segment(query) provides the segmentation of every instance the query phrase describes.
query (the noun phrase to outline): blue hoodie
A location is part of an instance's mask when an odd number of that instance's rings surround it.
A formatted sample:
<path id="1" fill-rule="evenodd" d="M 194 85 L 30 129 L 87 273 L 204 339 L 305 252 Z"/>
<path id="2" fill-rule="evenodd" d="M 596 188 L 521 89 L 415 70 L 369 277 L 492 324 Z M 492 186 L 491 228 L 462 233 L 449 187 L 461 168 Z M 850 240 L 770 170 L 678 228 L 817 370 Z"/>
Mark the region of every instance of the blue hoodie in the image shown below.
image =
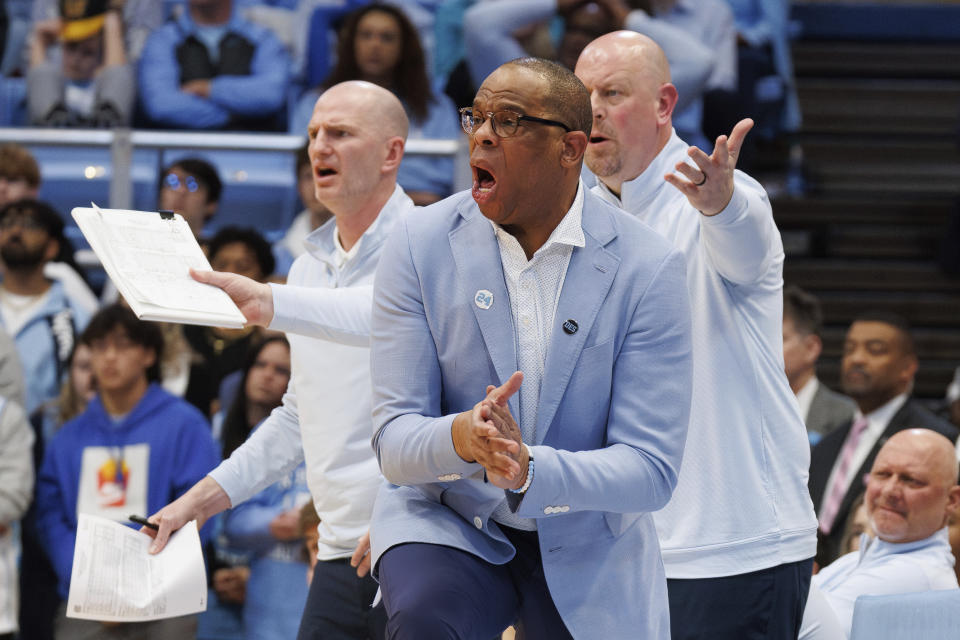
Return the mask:
<path id="1" fill-rule="evenodd" d="M 68 596 L 76 533 L 78 504 L 89 505 L 82 510 L 126 522 L 127 515 L 143 509 L 146 515 L 152 514 L 179 496 L 207 474 L 219 461 L 207 422 L 198 410 L 152 383 L 132 412 L 115 422 L 106 412 L 98 395 L 81 415 L 64 425 L 48 446 L 39 475 L 36 494 L 37 519 L 39 535 L 58 577 L 58 592 L 64 600 Z M 209 526 L 204 526 L 200 536 L 205 540 L 209 535 Z M 117 465 L 124 471 L 116 473 Z"/>

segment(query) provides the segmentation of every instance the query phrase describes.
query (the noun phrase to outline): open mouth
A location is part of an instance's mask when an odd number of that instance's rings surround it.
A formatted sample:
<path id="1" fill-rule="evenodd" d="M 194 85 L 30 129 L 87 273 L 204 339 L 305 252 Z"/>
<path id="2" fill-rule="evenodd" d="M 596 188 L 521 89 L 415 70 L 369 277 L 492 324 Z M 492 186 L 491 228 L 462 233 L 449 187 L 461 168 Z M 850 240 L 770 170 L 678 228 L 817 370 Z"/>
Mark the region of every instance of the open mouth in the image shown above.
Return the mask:
<path id="1" fill-rule="evenodd" d="M 598 144 L 604 142 L 608 140 L 609 139 L 601 135 L 595 135 L 590 137 L 589 142 L 592 144 Z"/>
<path id="2" fill-rule="evenodd" d="M 476 176 L 476 180 L 478 187 L 481 191 L 489 191 L 495 185 L 496 180 L 492 173 L 487 170 L 477 167 L 475 167 Z"/>
<path id="3" fill-rule="evenodd" d="M 319 177 L 325 177 L 333 175 L 336 175 L 337 172 L 335 170 L 328 168 L 324 167 L 317 169 L 316 174 Z"/>
<path id="4" fill-rule="evenodd" d="M 479 204 L 483 204 L 489 202 L 494 196 L 496 188 L 497 180 L 494 174 L 488 169 L 472 164 L 474 179 L 472 193 L 474 200 Z"/>

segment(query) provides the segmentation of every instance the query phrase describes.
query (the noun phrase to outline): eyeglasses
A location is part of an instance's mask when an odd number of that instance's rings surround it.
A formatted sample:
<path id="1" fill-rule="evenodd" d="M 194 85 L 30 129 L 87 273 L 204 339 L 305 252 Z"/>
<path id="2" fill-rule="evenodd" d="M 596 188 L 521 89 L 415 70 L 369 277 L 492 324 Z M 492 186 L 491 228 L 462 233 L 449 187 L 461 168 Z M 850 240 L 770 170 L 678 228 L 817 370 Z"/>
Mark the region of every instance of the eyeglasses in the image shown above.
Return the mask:
<path id="1" fill-rule="evenodd" d="M 44 230 L 46 227 L 31 214 L 19 213 L 8 213 L 0 222 L 0 229 L 9 230 L 18 227 L 24 230 Z"/>
<path id="2" fill-rule="evenodd" d="M 193 176 L 186 176 L 182 183 L 177 174 L 170 173 L 165 176 L 163 182 L 165 187 L 175 191 L 180 189 L 181 185 L 185 186 L 188 192 L 194 193 L 199 190 L 200 185 Z"/>
<path id="3" fill-rule="evenodd" d="M 464 132 L 473 135 L 481 126 L 490 117 L 493 132 L 501 138 L 508 138 L 516 133 L 522 121 L 534 122 L 547 125 L 562 127 L 567 133 L 573 130 L 562 122 L 521 114 L 508 110 L 504 110 L 496 112 L 479 112 L 475 113 L 473 109 L 467 107 L 459 109 L 461 126 Z"/>

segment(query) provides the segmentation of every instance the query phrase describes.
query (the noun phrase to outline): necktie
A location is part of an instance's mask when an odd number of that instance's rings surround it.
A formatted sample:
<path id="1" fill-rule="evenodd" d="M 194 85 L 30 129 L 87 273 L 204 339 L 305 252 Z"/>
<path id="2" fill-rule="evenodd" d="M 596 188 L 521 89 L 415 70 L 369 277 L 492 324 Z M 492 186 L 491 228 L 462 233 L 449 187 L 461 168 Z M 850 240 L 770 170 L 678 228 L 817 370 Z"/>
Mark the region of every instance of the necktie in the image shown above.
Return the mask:
<path id="1" fill-rule="evenodd" d="M 854 471 L 852 467 L 853 460 L 859 441 L 869 425 L 865 417 L 861 416 L 854 421 L 840 454 L 840 461 L 836 474 L 835 480 L 830 493 L 823 507 L 819 522 L 821 531 L 825 534 L 829 534 L 838 514 L 840 506 L 847 491 L 850 473 Z"/>

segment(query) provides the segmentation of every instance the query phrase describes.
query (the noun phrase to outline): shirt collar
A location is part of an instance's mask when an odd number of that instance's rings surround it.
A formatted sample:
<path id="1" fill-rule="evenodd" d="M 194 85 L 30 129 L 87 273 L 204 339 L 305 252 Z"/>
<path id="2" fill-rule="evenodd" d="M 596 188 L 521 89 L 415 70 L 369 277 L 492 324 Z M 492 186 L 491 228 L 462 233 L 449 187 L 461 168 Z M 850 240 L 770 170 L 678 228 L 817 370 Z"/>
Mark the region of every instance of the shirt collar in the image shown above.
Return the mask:
<path id="1" fill-rule="evenodd" d="M 585 236 L 583 231 L 582 222 L 584 195 L 584 186 L 581 179 L 578 184 L 576 196 L 571 206 L 551 233 L 546 242 L 536 251 L 535 255 L 548 250 L 554 245 L 568 245 L 574 247 L 585 247 Z M 495 222 L 490 221 L 496 235 L 501 239 L 505 236 L 513 237 Z"/>
<path id="2" fill-rule="evenodd" d="M 876 557 L 907 553 L 929 547 L 942 546 L 950 553 L 949 534 L 949 528 L 945 526 L 926 538 L 906 543 L 888 542 L 876 537 L 872 538 L 867 534 L 862 534 L 858 560 L 862 561 L 867 556 Z"/>
<path id="3" fill-rule="evenodd" d="M 674 165 L 683 158 L 687 145 L 672 128 L 670 137 L 668 141 L 643 172 L 635 178 L 622 184 L 619 198 L 598 178 L 597 183 L 606 196 L 621 208 L 634 213 L 642 213 L 663 188 L 671 188 L 662 176 L 674 172 Z"/>
<path id="4" fill-rule="evenodd" d="M 373 222 L 364 232 L 358 241 L 349 252 L 344 251 L 340 242 L 335 216 L 308 234 L 303 243 L 306 251 L 321 261 L 328 262 L 334 261 L 339 266 L 356 257 L 362 244 L 364 254 L 376 249 L 385 239 L 392 227 L 393 220 L 415 208 L 412 201 L 399 185 L 395 185 L 393 193 L 384 205 Z M 388 222 L 380 223 L 386 217 Z"/>
<path id="5" fill-rule="evenodd" d="M 865 415 L 858 408 L 855 413 L 854 420 L 864 417 L 868 420 L 869 432 L 878 434 L 882 432 L 896 413 L 903 405 L 906 401 L 908 395 L 904 393 L 896 396 L 880 407 Z"/>
<path id="6" fill-rule="evenodd" d="M 796 394 L 797 399 L 800 407 L 802 416 L 805 418 L 809 412 L 810 407 L 819 387 L 819 381 L 816 376 L 812 376 Z"/>

